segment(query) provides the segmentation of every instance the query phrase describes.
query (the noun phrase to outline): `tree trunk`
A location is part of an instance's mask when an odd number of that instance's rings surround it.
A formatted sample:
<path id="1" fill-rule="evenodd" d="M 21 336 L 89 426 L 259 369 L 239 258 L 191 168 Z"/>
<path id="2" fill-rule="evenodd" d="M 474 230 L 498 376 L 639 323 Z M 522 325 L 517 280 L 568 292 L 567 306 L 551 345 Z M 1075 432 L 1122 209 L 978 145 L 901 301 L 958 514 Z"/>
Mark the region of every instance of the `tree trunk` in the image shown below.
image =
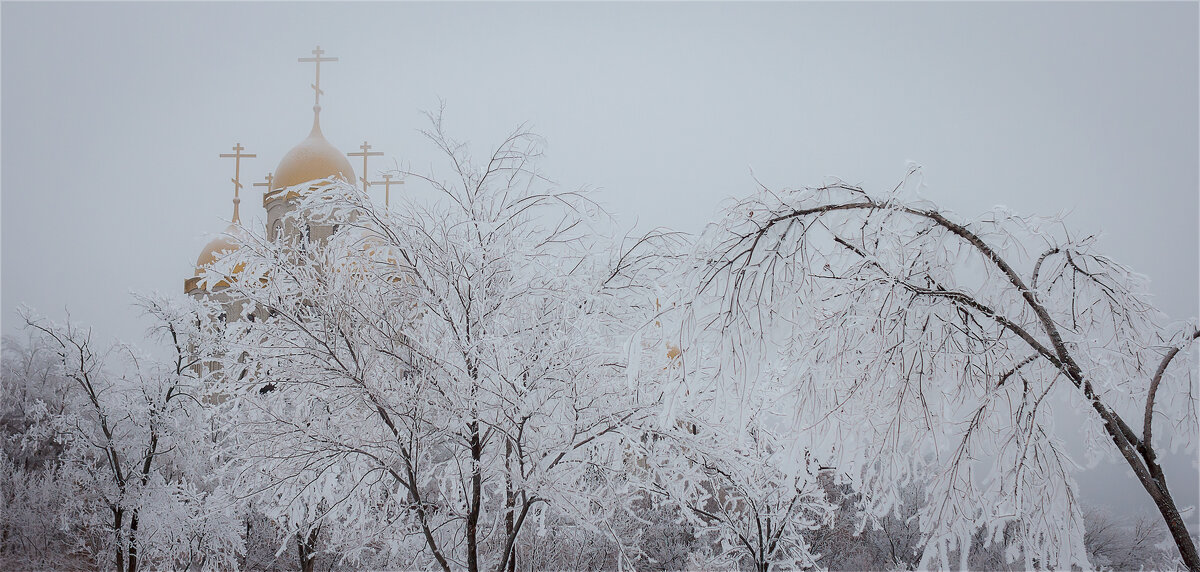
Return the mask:
<path id="1" fill-rule="evenodd" d="M 506 538 L 512 538 L 514 535 L 514 520 L 515 500 L 511 472 L 511 458 L 513 451 L 512 442 L 506 439 L 505 444 L 505 526 Z M 507 572 L 515 572 L 516 564 L 516 552 L 515 543 L 513 543 L 513 547 L 510 554 L 507 555 Z"/>
<path id="2" fill-rule="evenodd" d="M 297 532 L 296 536 L 298 548 L 298 553 L 301 572 L 313 572 L 315 565 L 315 547 L 319 530 L 318 528 L 313 528 L 306 537 Z"/>
<path id="3" fill-rule="evenodd" d="M 137 534 L 139 523 L 139 517 L 138 510 L 134 509 L 131 513 L 131 520 L 129 538 L 128 563 L 127 572 L 137 572 L 138 566 L 137 539 Z"/>
<path id="4" fill-rule="evenodd" d="M 1184 564 L 1193 572 L 1200 572 L 1200 557 L 1176 505 L 1166 485 L 1165 476 L 1156 461 L 1151 444 L 1143 442 L 1135 446 L 1136 438 L 1117 414 L 1103 405 L 1096 399 L 1092 397 L 1092 406 L 1104 422 L 1104 428 L 1146 491 L 1151 497 L 1163 518 L 1179 551 Z M 1082 386 L 1082 381 L 1077 381 L 1076 386 Z"/>
<path id="5" fill-rule="evenodd" d="M 1188 569 L 1194 572 L 1200 572 L 1200 557 L 1177 507 L 1166 486 L 1165 479 L 1156 465 L 1150 471 L 1154 477 L 1148 481 L 1143 481 L 1143 485 L 1151 496 L 1160 512 L 1180 552 L 1181 557 Z M 1151 489 L 1152 485 L 1159 490 L 1157 492 Z"/>
<path id="6" fill-rule="evenodd" d="M 119 508 L 111 507 L 114 517 L 114 522 L 113 527 L 116 543 L 116 568 L 117 572 L 125 572 L 125 560 L 121 534 L 123 526 L 123 522 L 124 510 Z"/>
<path id="7" fill-rule="evenodd" d="M 481 506 L 481 494 L 482 446 L 478 420 L 472 420 L 468 425 L 472 463 L 471 472 L 470 497 L 466 521 L 467 563 L 469 572 L 478 572 L 478 547 L 477 543 L 478 523 Z"/>

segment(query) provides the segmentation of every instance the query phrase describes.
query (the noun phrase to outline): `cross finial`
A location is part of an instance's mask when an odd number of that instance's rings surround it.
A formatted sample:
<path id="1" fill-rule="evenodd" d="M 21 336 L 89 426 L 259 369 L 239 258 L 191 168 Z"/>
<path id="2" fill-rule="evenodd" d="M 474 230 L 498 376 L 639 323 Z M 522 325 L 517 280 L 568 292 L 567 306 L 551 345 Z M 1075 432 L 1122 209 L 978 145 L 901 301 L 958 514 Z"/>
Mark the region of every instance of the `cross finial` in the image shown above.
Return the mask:
<path id="1" fill-rule="evenodd" d="M 235 153 L 229 154 L 220 154 L 220 158 L 235 158 L 235 177 L 231 179 L 234 184 L 235 192 L 235 196 L 233 200 L 234 210 L 232 220 L 233 223 L 240 223 L 239 210 L 240 197 L 239 192 L 242 185 L 240 182 L 240 158 L 254 158 L 257 154 L 243 154 L 242 151 L 246 149 L 239 142 L 232 148 Z"/>
<path id="2" fill-rule="evenodd" d="M 307 63 L 311 62 L 316 64 L 315 73 L 315 81 L 311 86 L 315 92 L 315 107 L 319 110 L 319 98 L 323 93 L 319 86 L 320 82 L 320 68 L 321 62 L 335 62 L 339 60 L 336 57 L 328 58 L 321 57 L 324 52 L 319 45 L 311 52 L 315 57 L 298 58 L 299 62 Z"/>
<path id="3" fill-rule="evenodd" d="M 383 181 L 373 181 L 369 184 L 382 184 L 385 189 L 385 208 L 390 206 L 390 185 L 395 184 L 399 185 L 404 184 L 404 180 L 392 180 L 392 174 L 382 174 Z"/>
<path id="4" fill-rule="evenodd" d="M 253 186 L 266 187 L 264 194 L 268 194 L 272 191 L 273 175 L 272 171 L 268 173 L 265 177 L 265 182 L 253 183 Z"/>
<path id="5" fill-rule="evenodd" d="M 367 161 L 369 156 L 382 156 L 383 152 L 372 152 L 368 151 L 372 148 L 365 140 L 360 147 L 363 152 L 347 153 L 348 156 L 359 156 L 363 157 L 363 168 L 360 180 L 363 184 L 363 190 L 366 191 L 371 182 L 368 181 L 367 176 Z"/>

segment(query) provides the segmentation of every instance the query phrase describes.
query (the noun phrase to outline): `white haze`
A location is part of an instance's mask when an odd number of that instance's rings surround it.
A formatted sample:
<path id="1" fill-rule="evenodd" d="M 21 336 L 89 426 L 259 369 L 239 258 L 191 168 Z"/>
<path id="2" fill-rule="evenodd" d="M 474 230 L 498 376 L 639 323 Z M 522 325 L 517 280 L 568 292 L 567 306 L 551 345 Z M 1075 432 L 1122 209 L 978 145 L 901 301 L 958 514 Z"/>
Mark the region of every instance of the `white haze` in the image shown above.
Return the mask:
<path id="1" fill-rule="evenodd" d="M 230 217 L 232 161 L 216 157 L 240 142 L 259 157 L 243 163 L 243 221 L 263 219 L 253 186 L 310 129 L 312 69 L 295 61 L 319 44 L 340 61 L 322 67 L 324 133 L 348 153 L 366 140 L 387 156 L 374 161 L 371 176 L 396 160 L 421 170 L 438 156 L 415 130 L 426 126 L 421 113 L 446 100 L 448 131 L 485 149 L 522 121 L 549 141 L 544 171 L 565 187 L 591 187 L 625 225 L 698 231 L 724 198 L 745 195 L 755 187 L 816 185 L 832 175 L 877 190 L 897 185 L 911 159 L 925 166 L 925 195 L 947 209 L 971 216 L 998 203 L 1028 214 L 1070 211 L 1069 224 L 1084 232 L 1103 232 L 1102 249 L 1149 276 L 1159 307 L 1179 320 L 1198 314 L 1198 11 L 1195 3 L 1147 4 L 781 4 L 568 4 L 4 3 L 2 21 L 2 315 L 4 334 L 17 332 L 15 307 L 25 303 L 60 319 L 64 309 L 108 335 L 136 341 L 144 326 L 130 310 L 129 290 L 180 292 L 201 247 Z M 1151 502 L 1123 468 L 1108 464 L 1083 475 L 1085 500 L 1132 512 L 1150 510 Z M 1168 468 L 1183 505 L 1197 505 L 1195 459 L 1173 458 Z"/>

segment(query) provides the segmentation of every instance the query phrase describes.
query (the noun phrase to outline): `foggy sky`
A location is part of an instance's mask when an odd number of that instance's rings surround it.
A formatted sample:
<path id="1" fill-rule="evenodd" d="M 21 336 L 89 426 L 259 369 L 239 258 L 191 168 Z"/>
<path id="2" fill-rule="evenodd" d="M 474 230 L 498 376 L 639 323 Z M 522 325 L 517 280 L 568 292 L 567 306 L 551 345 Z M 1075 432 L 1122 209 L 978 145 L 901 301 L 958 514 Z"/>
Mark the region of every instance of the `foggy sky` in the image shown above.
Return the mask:
<path id="1" fill-rule="evenodd" d="M 897 185 L 911 160 L 923 165 L 927 197 L 967 217 L 1001 203 L 1023 214 L 1069 212 L 1068 224 L 1087 233 L 1102 232 L 1101 249 L 1150 277 L 1157 305 L 1178 320 L 1199 313 L 1198 4 L 967 4 L 750 4 L 477 4 L 7 3 L 0 7 L 0 146 L 0 320 L 5 334 L 17 331 L 15 308 L 24 302 L 60 320 L 64 311 L 110 335 L 138 341 L 145 326 L 130 310 L 130 290 L 180 293 L 202 247 L 231 217 L 233 160 L 217 158 L 239 142 L 259 158 L 243 161 L 243 222 L 264 217 L 256 183 L 311 126 L 312 65 L 296 63 L 318 44 L 340 62 L 322 65 L 322 128 L 329 141 L 349 153 L 365 140 L 387 157 L 372 160 L 371 178 L 396 161 L 422 171 L 439 158 L 416 130 L 428 126 L 421 114 L 445 101 L 448 131 L 483 153 L 522 121 L 547 140 L 543 171 L 565 188 L 590 187 L 624 225 L 698 231 L 724 199 L 753 192 L 756 178 L 772 188 L 815 185 L 835 176 L 877 192 Z M 1084 476 L 1085 500 L 1137 511 L 1152 506 L 1144 491 L 1103 466 Z M 1195 460 L 1175 458 L 1168 473 L 1182 505 L 1197 504 Z"/>

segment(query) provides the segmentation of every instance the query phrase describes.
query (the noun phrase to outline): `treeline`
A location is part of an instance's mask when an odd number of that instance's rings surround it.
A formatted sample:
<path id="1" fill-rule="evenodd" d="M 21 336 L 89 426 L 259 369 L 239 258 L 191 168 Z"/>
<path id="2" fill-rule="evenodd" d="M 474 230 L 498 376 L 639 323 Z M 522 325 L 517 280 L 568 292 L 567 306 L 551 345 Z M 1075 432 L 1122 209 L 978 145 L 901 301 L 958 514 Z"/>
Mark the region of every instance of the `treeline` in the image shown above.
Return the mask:
<path id="1" fill-rule="evenodd" d="M 1094 239 L 1064 233 L 1056 222 L 999 211 L 958 223 L 903 185 L 878 197 L 842 183 L 800 190 L 762 190 L 728 208 L 697 238 L 659 230 L 640 236 L 611 236 L 611 222 L 586 193 L 558 189 L 534 169 L 541 141 L 519 130 L 479 162 L 433 118 L 428 137 L 447 155 L 450 175 L 403 173 L 432 187 L 439 200 L 378 206 L 363 191 L 340 181 L 308 182 L 282 227 L 309 230 L 275 237 L 248 231 L 200 277 L 211 294 L 202 298 L 138 297 L 156 351 L 100 342 L 91 329 L 23 312 L 26 338 L 4 338 L 1 411 L 0 564 L 14 569 L 418 569 L 506 571 L 556 569 L 1023 569 L 1200 567 L 1194 542 L 1170 493 L 1156 454 L 1171 443 L 1196 446 L 1195 323 L 1172 323 L 1150 304 L 1143 277 L 1093 250 Z M 1134 472 L 1160 517 L 1123 524 L 1078 502 L 1074 465 L 1056 435 L 1054 404 L 1061 399 L 1084 413 L 1082 430 L 1092 452 L 1121 457 Z"/>

